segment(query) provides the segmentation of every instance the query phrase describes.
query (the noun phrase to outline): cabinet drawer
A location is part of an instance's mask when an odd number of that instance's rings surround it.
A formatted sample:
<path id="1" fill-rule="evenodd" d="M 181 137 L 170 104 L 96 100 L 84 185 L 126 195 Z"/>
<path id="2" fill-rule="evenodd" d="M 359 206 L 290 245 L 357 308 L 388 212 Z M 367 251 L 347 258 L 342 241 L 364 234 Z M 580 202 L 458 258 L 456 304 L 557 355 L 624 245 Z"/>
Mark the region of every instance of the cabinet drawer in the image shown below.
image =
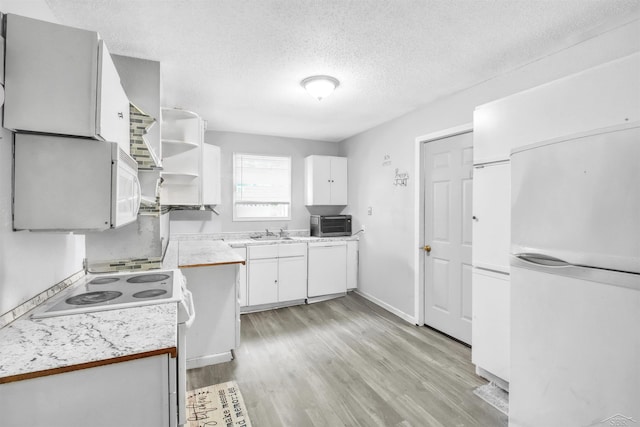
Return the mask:
<path id="1" fill-rule="evenodd" d="M 295 243 L 293 244 L 280 244 L 278 254 L 279 257 L 284 257 L 305 256 L 307 253 L 307 243 Z"/>
<path id="2" fill-rule="evenodd" d="M 248 255 L 249 259 L 278 258 L 278 246 L 280 245 L 274 244 L 269 245 L 253 246 L 248 246 Z"/>

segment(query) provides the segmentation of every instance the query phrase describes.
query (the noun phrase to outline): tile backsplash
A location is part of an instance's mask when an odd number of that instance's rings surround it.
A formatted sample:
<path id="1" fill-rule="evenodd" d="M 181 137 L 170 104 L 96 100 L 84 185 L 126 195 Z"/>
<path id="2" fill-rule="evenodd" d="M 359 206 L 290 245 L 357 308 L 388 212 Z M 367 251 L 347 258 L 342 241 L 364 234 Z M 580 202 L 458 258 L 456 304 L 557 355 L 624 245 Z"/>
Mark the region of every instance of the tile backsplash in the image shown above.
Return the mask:
<path id="1" fill-rule="evenodd" d="M 59 282 L 32 298 L 28 300 L 6 313 L 0 315 L 0 328 L 4 327 L 40 304 L 57 294 L 71 285 L 85 275 L 85 272 L 82 270 Z"/>

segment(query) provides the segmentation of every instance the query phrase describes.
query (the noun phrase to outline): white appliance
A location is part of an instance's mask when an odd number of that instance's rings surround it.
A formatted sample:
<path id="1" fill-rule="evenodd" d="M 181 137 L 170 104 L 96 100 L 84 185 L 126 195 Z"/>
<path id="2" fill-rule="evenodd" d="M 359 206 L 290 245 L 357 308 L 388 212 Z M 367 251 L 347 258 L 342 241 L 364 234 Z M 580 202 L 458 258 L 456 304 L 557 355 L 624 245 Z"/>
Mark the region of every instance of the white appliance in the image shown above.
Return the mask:
<path id="1" fill-rule="evenodd" d="M 534 426 L 573 425 L 577 426 L 630 425 L 640 421 L 640 334 L 637 329 L 640 324 L 640 123 L 636 122 L 538 143 L 514 150 L 511 159 L 512 172 L 511 345 L 511 368 L 509 426 Z"/>
<path id="2" fill-rule="evenodd" d="M 310 242 L 308 245 L 308 272 L 307 293 L 309 302 L 313 302 L 330 295 L 343 294 L 347 292 L 347 241 L 323 241 L 321 242 Z"/>
<path id="3" fill-rule="evenodd" d="M 156 270 L 141 272 L 126 272 L 94 275 L 89 273 L 69 288 L 47 301 L 32 314 L 33 319 L 127 308 L 139 306 L 174 302 L 178 303 L 177 346 L 177 363 L 175 377 L 169 397 L 170 426 L 182 425 L 186 423 L 186 364 L 187 359 L 186 342 L 187 329 L 192 325 L 195 319 L 195 312 L 192 295 L 186 288 L 186 280 L 179 269 L 172 270 Z"/>
<path id="4" fill-rule="evenodd" d="M 14 229 L 45 230 L 101 230 L 120 227 L 136 220 L 141 200 L 141 191 L 137 173 L 137 163 L 115 143 L 73 138 L 16 133 L 14 145 Z"/>

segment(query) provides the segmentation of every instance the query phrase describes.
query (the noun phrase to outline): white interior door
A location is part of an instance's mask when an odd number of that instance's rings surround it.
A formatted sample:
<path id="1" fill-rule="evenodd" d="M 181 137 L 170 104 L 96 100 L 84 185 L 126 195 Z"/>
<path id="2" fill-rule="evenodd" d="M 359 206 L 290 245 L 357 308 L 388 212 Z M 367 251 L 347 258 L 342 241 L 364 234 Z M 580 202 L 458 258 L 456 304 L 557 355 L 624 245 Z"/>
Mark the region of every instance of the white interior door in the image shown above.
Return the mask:
<path id="1" fill-rule="evenodd" d="M 471 344 L 471 286 L 472 272 L 471 255 L 472 233 L 472 182 L 473 164 L 472 133 L 469 132 L 425 143 L 423 163 L 425 172 L 424 194 L 425 206 L 425 251 L 425 323 L 430 326 L 466 343 Z"/>

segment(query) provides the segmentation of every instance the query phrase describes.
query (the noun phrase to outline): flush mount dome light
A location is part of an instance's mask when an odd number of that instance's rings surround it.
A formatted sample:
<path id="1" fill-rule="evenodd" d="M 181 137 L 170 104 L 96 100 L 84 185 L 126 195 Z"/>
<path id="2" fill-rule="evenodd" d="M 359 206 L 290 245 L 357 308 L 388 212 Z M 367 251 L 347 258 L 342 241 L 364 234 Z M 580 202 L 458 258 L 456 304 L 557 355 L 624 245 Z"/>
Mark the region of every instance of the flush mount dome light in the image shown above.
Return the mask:
<path id="1" fill-rule="evenodd" d="M 334 77 L 323 75 L 314 76 L 308 77 L 301 81 L 301 85 L 310 95 L 319 100 L 327 97 L 340 85 L 339 81 Z"/>

